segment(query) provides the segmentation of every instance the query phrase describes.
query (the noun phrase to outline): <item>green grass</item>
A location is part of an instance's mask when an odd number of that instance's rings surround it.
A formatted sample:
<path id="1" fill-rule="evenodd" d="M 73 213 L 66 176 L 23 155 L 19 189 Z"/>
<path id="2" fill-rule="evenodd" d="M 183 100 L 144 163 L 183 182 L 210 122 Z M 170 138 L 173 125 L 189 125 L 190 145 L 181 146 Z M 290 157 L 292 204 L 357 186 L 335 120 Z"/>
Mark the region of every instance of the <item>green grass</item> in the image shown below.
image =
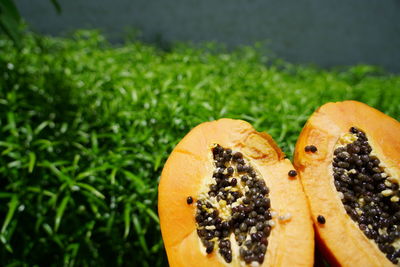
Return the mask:
<path id="1" fill-rule="evenodd" d="M 150 45 L 134 41 L 118 47 L 111 46 L 99 33 L 82 31 L 67 39 L 43 37 L 30 34 L 23 40 L 23 50 L 17 51 L 4 37 L 0 39 L 0 266 L 38 265 L 73 266 L 109 266 L 124 265 L 155 266 L 167 264 L 161 237 L 157 213 L 157 186 L 163 165 L 173 147 L 193 127 L 201 122 L 227 117 L 246 120 L 262 131 L 268 131 L 290 157 L 300 130 L 311 113 L 324 102 L 351 99 L 362 101 L 398 119 L 400 114 L 400 77 L 370 66 L 357 66 L 328 71 L 313 67 L 293 65 L 261 56 L 255 48 L 246 47 L 230 52 L 217 45 L 209 44 L 195 48 L 188 45 L 174 45 L 167 52 Z"/>

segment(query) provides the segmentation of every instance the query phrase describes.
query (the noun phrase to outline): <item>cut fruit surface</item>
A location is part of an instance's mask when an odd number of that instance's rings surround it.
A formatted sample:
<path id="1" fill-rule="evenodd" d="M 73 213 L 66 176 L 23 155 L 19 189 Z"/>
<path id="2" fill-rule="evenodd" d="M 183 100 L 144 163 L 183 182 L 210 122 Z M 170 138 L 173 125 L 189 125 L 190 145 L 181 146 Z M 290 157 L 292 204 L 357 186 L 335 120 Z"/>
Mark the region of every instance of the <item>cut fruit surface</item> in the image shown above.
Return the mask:
<path id="1" fill-rule="evenodd" d="M 255 131 L 248 123 L 240 120 L 223 119 L 201 124 L 189 132 L 173 150 L 164 167 L 159 186 L 158 207 L 162 234 L 170 266 L 313 266 L 314 238 L 312 224 L 308 207 L 300 182 L 292 165 L 268 134 Z"/>
<path id="2" fill-rule="evenodd" d="M 298 172 L 310 205 L 316 231 L 318 244 L 332 263 L 344 266 L 392 266 L 399 263 L 400 257 L 400 194 L 399 190 L 400 168 L 400 123 L 392 118 L 369 106 L 355 101 L 347 101 L 336 103 L 328 103 L 319 108 L 308 120 L 301 133 L 296 145 L 294 159 L 294 164 Z M 316 149 L 309 149 L 312 145 Z"/>

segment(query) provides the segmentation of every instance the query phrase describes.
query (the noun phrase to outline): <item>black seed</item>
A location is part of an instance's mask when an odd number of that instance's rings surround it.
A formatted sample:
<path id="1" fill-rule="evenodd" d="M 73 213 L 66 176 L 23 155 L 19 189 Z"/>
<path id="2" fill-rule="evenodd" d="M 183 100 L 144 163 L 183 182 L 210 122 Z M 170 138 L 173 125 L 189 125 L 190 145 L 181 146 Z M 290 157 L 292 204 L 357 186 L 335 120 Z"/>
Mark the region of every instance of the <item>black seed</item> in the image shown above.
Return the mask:
<path id="1" fill-rule="evenodd" d="M 288 173 L 289 176 L 291 177 L 295 177 L 297 174 L 298 173 L 294 170 L 290 170 Z"/>
<path id="2" fill-rule="evenodd" d="M 399 189 L 399 185 L 395 183 L 394 182 L 391 186 L 391 189 L 396 191 L 397 190 Z"/>
<path id="3" fill-rule="evenodd" d="M 220 175 L 223 174 L 223 173 L 225 169 L 225 167 L 224 166 L 220 166 L 217 170 L 217 171 Z"/>
<path id="4" fill-rule="evenodd" d="M 244 261 L 247 263 L 245 264 L 250 264 L 252 260 L 252 257 L 250 255 L 246 255 L 244 258 Z"/>
<path id="5" fill-rule="evenodd" d="M 380 160 L 377 158 L 376 157 L 373 161 L 374 166 L 377 166 L 378 167 L 380 163 Z"/>
<path id="6" fill-rule="evenodd" d="M 255 233 L 251 234 L 251 240 L 254 241 L 259 241 L 260 240 L 259 236 Z"/>
<path id="7" fill-rule="evenodd" d="M 198 222 L 198 223 L 204 220 L 203 215 L 202 217 L 199 213 L 197 216 L 196 214 L 195 220 L 196 218 L 196 222 Z"/>
<path id="8" fill-rule="evenodd" d="M 318 223 L 323 224 L 325 224 L 326 221 L 324 217 L 325 216 L 319 215 L 318 214 L 317 219 Z"/>
<path id="9" fill-rule="evenodd" d="M 351 201 L 355 199 L 354 195 L 350 192 L 346 192 L 342 195 L 344 195 L 344 200 Z"/>
<path id="10" fill-rule="evenodd" d="M 208 254 L 212 253 L 212 252 L 214 248 L 214 244 L 215 243 L 211 242 L 210 243 L 206 248 L 206 253 Z"/>
<path id="11" fill-rule="evenodd" d="M 241 223 L 240 226 L 240 230 L 243 232 L 247 231 L 247 224 L 245 223 Z"/>
<path id="12" fill-rule="evenodd" d="M 359 216 L 357 212 L 355 211 L 357 210 L 352 209 L 350 213 L 351 218 L 356 221 L 357 221 Z"/>
<path id="13" fill-rule="evenodd" d="M 338 164 L 338 167 L 345 168 L 347 168 L 351 165 L 349 163 L 344 161 L 340 161 Z"/>
<path id="14" fill-rule="evenodd" d="M 381 173 L 381 171 L 379 167 L 374 167 L 373 166 L 372 171 L 376 173 Z"/>
<path id="15" fill-rule="evenodd" d="M 264 259 L 264 254 L 262 253 L 257 255 L 257 260 L 260 264 L 263 263 Z"/>
<path id="16" fill-rule="evenodd" d="M 242 153 L 238 152 L 236 152 L 233 156 L 234 159 L 239 159 L 243 157 Z"/>
<path id="17" fill-rule="evenodd" d="M 250 189 L 253 185 L 253 181 L 251 180 L 247 180 L 246 183 L 246 184 Z M 247 191 L 246 193 L 248 193 Z"/>
<path id="18" fill-rule="evenodd" d="M 229 249 L 230 248 L 224 247 L 222 248 L 220 248 L 219 252 L 224 256 L 228 253 Z"/>
<path id="19" fill-rule="evenodd" d="M 369 180 L 371 180 L 367 175 L 360 173 L 357 175 L 357 178 L 364 182 L 373 182 Z"/>
<path id="20" fill-rule="evenodd" d="M 193 199 L 190 195 L 188 198 L 187 196 L 186 202 L 187 200 L 187 204 L 192 204 L 193 203 Z"/>
<path id="21" fill-rule="evenodd" d="M 238 164 L 237 167 L 237 171 L 239 172 L 243 172 L 243 165 L 242 164 Z"/>
<path id="22" fill-rule="evenodd" d="M 229 235 L 229 231 L 227 230 L 223 230 L 222 233 L 222 237 L 228 237 Z"/>
<path id="23" fill-rule="evenodd" d="M 230 223 L 227 221 L 223 221 L 221 224 L 223 229 L 229 229 L 230 227 Z"/>
<path id="24" fill-rule="evenodd" d="M 240 233 L 241 232 L 239 228 L 236 228 L 234 231 L 235 235 L 239 235 Z"/>
<path id="25" fill-rule="evenodd" d="M 260 189 L 260 193 L 264 195 L 269 193 L 269 188 L 265 186 L 262 186 Z"/>
<path id="26" fill-rule="evenodd" d="M 214 234 L 214 236 L 219 238 L 219 236 L 220 238 L 222 233 L 220 231 L 216 230 Z"/>
<path id="27" fill-rule="evenodd" d="M 264 207 L 266 208 L 270 208 L 270 199 L 269 198 L 265 198 L 264 201 Z"/>
<path id="28" fill-rule="evenodd" d="M 256 229 L 259 231 L 262 231 L 264 228 L 264 223 L 260 222 L 259 221 L 256 225 Z"/>
<path id="29" fill-rule="evenodd" d="M 255 218 L 257 216 L 257 212 L 255 211 L 251 211 L 249 215 L 249 218 Z"/>
<path id="30" fill-rule="evenodd" d="M 336 149 L 335 148 L 334 155 L 337 155 L 342 152 L 346 150 L 342 147 L 340 147 Z"/>
<path id="31" fill-rule="evenodd" d="M 316 150 L 318 150 L 316 146 L 312 145 L 309 146 L 310 152 L 314 153 L 318 151 Z"/>
<path id="32" fill-rule="evenodd" d="M 232 255 L 233 254 L 230 253 L 226 254 L 225 259 L 227 263 L 230 263 L 232 260 Z"/>
<path id="33" fill-rule="evenodd" d="M 232 156 L 229 154 L 225 152 L 223 155 L 223 160 L 225 161 L 229 161 L 230 160 Z"/>
<path id="34" fill-rule="evenodd" d="M 365 155 L 361 155 L 360 159 L 364 162 L 368 162 L 370 160 L 369 156 L 364 154 Z"/>
<path id="35" fill-rule="evenodd" d="M 345 161 L 349 159 L 349 155 L 350 156 L 347 152 L 344 151 L 340 153 L 336 156 L 340 159 L 342 160 L 346 160 Z"/>
<path id="36" fill-rule="evenodd" d="M 356 154 L 360 152 L 360 147 L 356 145 L 352 144 L 350 144 L 347 146 L 347 150 L 349 153 Z"/>
<path id="37" fill-rule="evenodd" d="M 239 222 L 240 221 L 244 220 L 246 216 L 244 212 L 240 212 L 238 218 Z"/>
<path id="38" fill-rule="evenodd" d="M 386 189 L 386 185 L 382 183 L 380 184 L 378 184 L 377 189 L 380 191 L 382 191 Z"/>
<path id="39" fill-rule="evenodd" d="M 351 183 L 351 179 L 346 175 L 344 174 L 340 176 L 340 180 L 347 183 Z"/>
<path id="40" fill-rule="evenodd" d="M 270 212 L 268 211 L 266 211 L 264 215 L 264 216 L 266 220 L 270 220 L 272 217 Z"/>
<path id="41" fill-rule="evenodd" d="M 254 178 L 257 176 L 256 172 L 253 170 L 248 172 L 251 177 Z"/>
<path id="42" fill-rule="evenodd" d="M 235 192 L 231 192 L 231 194 L 235 199 L 235 200 L 243 195 L 239 192 L 237 191 L 233 191 Z M 235 186 L 237 184 L 237 180 L 236 179 L 236 183 Z"/>
<path id="43" fill-rule="evenodd" d="M 212 232 L 207 232 L 207 234 L 205 236 L 206 240 L 209 240 L 213 238 L 214 237 Z"/>
<path id="44" fill-rule="evenodd" d="M 265 226 L 263 231 L 266 237 L 268 237 L 270 234 L 271 230 L 271 226 L 270 225 L 266 225 L 268 226 Z"/>
<path id="45" fill-rule="evenodd" d="M 305 148 L 305 152 L 309 152 L 310 150 L 310 146 L 306 146 Z"/>
<path id="46" fill-rule="evenodd" d="M 263 213 L 258 215 L 257 216 L 256 220 L 262 222 L 266 220 L 265 216 L 261 214 L 263 214 L 266 212 L 264 211 L 258 211 L 259 213 Z M 262 207 L 261 209 L 263 209 Z"/>
<path id="47" fill-rule="evenodd" d="M 254 226 L 256 223 L 255 219 L 251 218 L 248 218 L 247 224 L 250 226 Z"/>
<path id="48" fill-rule="evenodd" d="M 351 127 L 349 131 L 352 133 L 356 134 L 360 132 L 359 131 L 356 127 Z"/>
<path id="49" fill-rule="evenodd" d="M 213 150 L 213 154 L 215 155 L 221 153 L 219 152 L 224 150 L 223 149 L 220 145 L 215 146 L 212 150 Z"/>
<path id="50" fill-rule="evenodd" d="M 237 162 L 238 163 L 244 165 L 245 163 L 243 158 L 240 158 L 236 160 Z"/>
<path id="51" fill-rule="evenodd" d="M 229 175 L 233 174 L 234 170 L 232 167 L 228 167 L 227 170 L 228 175 Z"/>
<path id="52" fill-rule="evenodd" d="M 363 165 L 363 161 L 360 159 L 359 159 L 354 163 L 359 167 Z"/>
<path id="53" fill-rule="evenodd" d="M 237 179 L 236 178 L 232 178 L 231 182 L 231 186 L 236 186 L 237 184 Z"/>
<path id="54" fill-rule="evenodd" d="M 385 249 L 386 253 L 391 254 L 394 252 L 395 248 L 393 246 L 389 245 L 388 246 L 387 245 Z"/>

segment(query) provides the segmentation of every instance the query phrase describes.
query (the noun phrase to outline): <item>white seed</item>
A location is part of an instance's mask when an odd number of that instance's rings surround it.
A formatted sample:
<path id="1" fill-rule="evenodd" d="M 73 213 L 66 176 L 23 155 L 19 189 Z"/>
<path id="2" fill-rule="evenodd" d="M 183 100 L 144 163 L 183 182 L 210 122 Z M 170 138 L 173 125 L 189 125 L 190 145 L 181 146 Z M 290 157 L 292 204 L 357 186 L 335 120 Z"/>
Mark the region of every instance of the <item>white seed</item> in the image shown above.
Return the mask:
<path id="1" fill-rule="evenodd" d="M 398 196 L 394 196 L 393 197 L 392 196 L 390 200 L 392 201 L 390 202 L 398 202 L 400 200 Z"/>
<path id="2" fill-rule="evenodd" d="M 272 218 L 276 217 L 277 216 L 277 212 L 275 211 L 271 211 L 270 213 Z"/>
<path id="3" fill-rule="evenodd" d="M 388 196 L 392 195 L 393 193 L 394 192 L 390 189 L 385 189 L 387 190 L 384 190 L 381 192 L 383 196 L 387 197 Z"/>
<path id="4" fill-rule="evenodd" d="M 354 174 L 358 172 L 354 169 L 350 169 L 352 170 L 348 171 L 349 174 Z"/>
<path id="5" fill-rule="evenodd" d="M 362 210 L 358 208 L 355 209 L 358 215 L 362 215 Z"/>
<path id="6" fill-rule="evenodd" d="M 268 224 L 272 227 L 276 226 L 275 225 L 275 222 L 271 220 L 267 222 L 269 223 Z"/>
<path id="7" fill-rule="evenodd" d="M 250 266 L 253 267 L 258 267 L 259 265 L 259 263 L 254 261 L 253 261 Z"/>
<path id="8" fill-rule="evenodd" d="M 385 180 L 384 185 L 385 183 L 385 186 L 389 187 L 393 184 L 389 181 L 387 180 Z"/>
<path id="9" fill-rule="evenodd" d="M 340 199 L 344 199 L 344 194 L 341 192 L 338 193 Z"/>
<path id="10" fill-rule="evenodd" d="M 287 214 L 279 216 L 278 219 L 281 221 L 286 221 L 291 219 L 291 215 L 292 214 L 288 213 Z"/>

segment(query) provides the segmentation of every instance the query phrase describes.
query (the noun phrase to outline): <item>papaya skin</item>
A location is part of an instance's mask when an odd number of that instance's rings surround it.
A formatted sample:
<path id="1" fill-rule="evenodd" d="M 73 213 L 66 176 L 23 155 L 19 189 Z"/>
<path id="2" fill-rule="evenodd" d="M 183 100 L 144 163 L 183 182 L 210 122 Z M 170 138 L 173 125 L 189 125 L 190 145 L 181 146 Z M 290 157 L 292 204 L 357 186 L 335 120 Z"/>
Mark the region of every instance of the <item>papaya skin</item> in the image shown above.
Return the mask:
<path id="1" fill-rule="evenodd" d="M 400 161 L 400 122 L 367 105 L 356 101 L 345 101 L 336 103 L 329 103 L 322 106 L 309 118 L 298 139 L 295 150 L 294 164 L 299 173 L 311 210 L 312 217 L 315 225 L 316 238 L 319 248 L 330 261 L 333 266 L 394 266 L 378 248 L 374 241 L 368 239 L 346 212 L 333 183 L 332 166 L 334 147 L 341 135 L 348 132 L 351 126 L 357 127 L 365 132 L 371 145 L 378 154 L 378 158 L 388 166 L 399 178 Z M 307 152 L 303 149 L 308 145 L 315 145 L 319 151 L 313 153 Z M 327 221 L 324 225 L 317 222 L 317 215 L 323 215 Z"/>
<path id="2" fill-rule="evenodd" d="M 214 168 L 211 153 L 211 148 L 214 143 L 243 153 L 254 167 L 260 172 L 269 188 L 272 209 L 280 214 L 291 213 L 292 219 L 286 222 L 277 222 L 268 239 L 269 245 L 262 266 L 313 266 L 314 238 L 312 224 L 306 200 L 299 179 L 288 178 L 288 172 L 294 168 L 289 160 L 285 159 L 284 155 L 269 135 L 257 132 L 247 122 L 229 119 L 221 119 L 217 121 L 203 123 L 191 130 L 173 150 L 163 169 L 159 186 L 158 206 L 162 235 L 170 266 L 243 266 L 244 262 L 239 262 L 235 254 L 232 262 L 228 265 L 220 256 L 216 247 L 212 254 L 206 254 L 205 249 L 201 243 L 196 231 L 195 217 L 196 202 L 202 182 L 205 177 L 211 177 Z M 189 205 L 185 202 L 188 196 L 193 196 L 194 204 Z"/>

